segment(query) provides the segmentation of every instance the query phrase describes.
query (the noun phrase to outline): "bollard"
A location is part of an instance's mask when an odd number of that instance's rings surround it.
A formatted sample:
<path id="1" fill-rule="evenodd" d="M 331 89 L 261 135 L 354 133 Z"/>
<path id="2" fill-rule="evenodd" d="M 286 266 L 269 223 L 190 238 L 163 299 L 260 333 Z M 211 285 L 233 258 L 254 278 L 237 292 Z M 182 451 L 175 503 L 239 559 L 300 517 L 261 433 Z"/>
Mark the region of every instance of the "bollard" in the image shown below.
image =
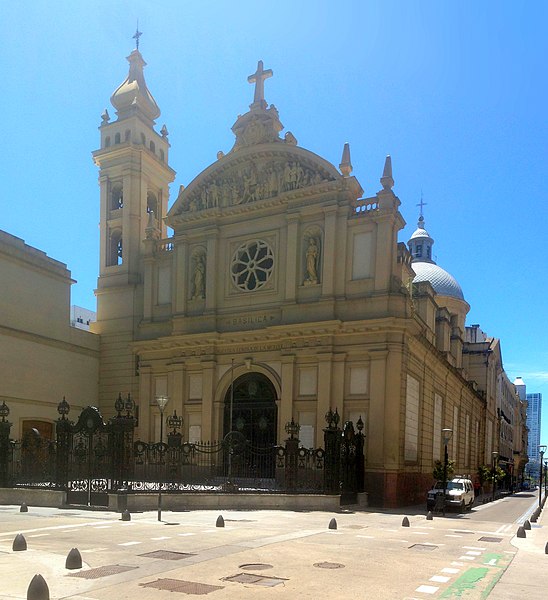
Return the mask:
<path id="1" fill-rule="evenodd" d="M 82 558 L 80 553 L 77 548 L 72 548 L 67 556 L 65 566 L 66 569 L 82 569 Z"/>
<path id="2" fill-rule="evenodd" d="M 410 527 L 410 525 L 408 517 L 404 517 L 402 521 L 402 527 Z"/>
<path id="3" fill-rule="evenodd" d="M 526 538 L 526 532 L 523 526 L 519 526 L 517 532 L 517 537 L 520 538 Z"/>
<path id="4" fill-rule="evenodd" d="M 426 518 L 426 520 L 433 520 L 433 516 L 432 511 L 428 511 Z"/>
<path id="5" fill-rule="evenodd" d="M 545 550 L 545 554 L 548 554 L 548 543 L 546 543 Z"/>
<path id="6" fill-rule="evenodd" d="M 131 521 L 131 515 L 130 513 L 127 509 L 122 512 L 121 520 L 124 521 Z"/>
<path id="7" fill-rule="evenodd" d="M 44 579 L 41 574 L 36 574 L 31 581 L 28 588 L 27 593 L 27 600 L 50 600 L 49 589 Z"/>
<path id="8" fill-rule="evenodd" d="M 23 502 L 20 506 L 20 512 L 28 512 L 28 508 L 27 504 Z"/>
<path id="9" fill-rule="evenodd" d="M 337 530 L 337 522 L 335 518 L 332 518 L 329 523 L 328 528 L 328 529 L 333 530 Z"/>
<path id="10" fill-rule="evenodd" d="M 12 547 L 13 551 L 26 551 L 27 549 L 27 544 L 25 539 L 23 535 L 18 533 L 13 542 L 13 546 Z"/>
<path id="11" fill-rule="evenodd" d="M 529 520 L 526 519 L 524 522 L 523 527 L 526 530 L 531 530 L 531 525 L 529 521 Z"/>
<path id="12" fill-rule="evenodd" d="M 221 516 L 223 515 L 219 515 L 216 522 L 216 527 L 225 527 L 225 525 L 224 518 Z"/>

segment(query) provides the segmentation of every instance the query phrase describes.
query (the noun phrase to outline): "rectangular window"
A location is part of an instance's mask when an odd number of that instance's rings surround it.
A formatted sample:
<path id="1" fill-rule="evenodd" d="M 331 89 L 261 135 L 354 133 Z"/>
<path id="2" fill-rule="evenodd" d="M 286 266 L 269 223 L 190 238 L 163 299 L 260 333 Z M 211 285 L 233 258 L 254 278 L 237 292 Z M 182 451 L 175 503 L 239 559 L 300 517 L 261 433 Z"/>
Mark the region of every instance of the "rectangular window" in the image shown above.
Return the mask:
<path id="1" fill-rule="evenodd" d="M 419 381 L 407 374 L 407 388 L 406 399 L 405 422 L 405 436 L 404 457 L 406 461 L 416 462 L 418 458 L 418 445 L 419 423 Z"/>
<path id="2" fill-rule="evenodd" d="M 443 405 L 442 398 L 437 392 L 434 396 L 434 406 L 433 429 L 433 461 L 441 460 L 441 444 L 442 416 L 442 407 Z"/>

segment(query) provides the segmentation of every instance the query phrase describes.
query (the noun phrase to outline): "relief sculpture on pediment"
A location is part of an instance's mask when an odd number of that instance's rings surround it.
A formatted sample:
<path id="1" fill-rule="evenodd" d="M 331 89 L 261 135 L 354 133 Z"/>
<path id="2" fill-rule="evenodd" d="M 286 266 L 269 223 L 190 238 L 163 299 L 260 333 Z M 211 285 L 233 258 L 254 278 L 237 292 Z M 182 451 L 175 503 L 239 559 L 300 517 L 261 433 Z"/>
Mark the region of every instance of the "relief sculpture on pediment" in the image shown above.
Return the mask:
<path id="1" fill-rule="evenodd" d="M 188 195 L 183 204 L 182 212 L 193 212 L 218 207 L 225 207 L 254 202 L 274 197 L 282 193 L 299 189 L 335 179 L 326 171 L 312 168 L 296 160 L 279 161 L 249 162 L 244 165 L 211 177 L 192 191 L 184 190 Z"/>

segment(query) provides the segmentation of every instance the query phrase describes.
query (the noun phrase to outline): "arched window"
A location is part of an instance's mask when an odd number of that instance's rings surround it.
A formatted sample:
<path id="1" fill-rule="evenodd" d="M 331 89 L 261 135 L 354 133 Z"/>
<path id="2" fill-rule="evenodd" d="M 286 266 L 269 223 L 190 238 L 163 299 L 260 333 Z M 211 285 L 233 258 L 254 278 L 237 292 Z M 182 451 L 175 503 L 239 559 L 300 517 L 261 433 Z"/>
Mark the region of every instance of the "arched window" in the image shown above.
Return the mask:
<path id="1" fill-rule="evenodd" d="M 109 147 L 111 142 L 110 136 L 107 136 L 105 139 L 105 147 Z"/>
<path id="2" fill-rule="evenodd" d="M 119 144 L 121 141 L 121 137 L 120 133 L 116 133 L 115 136 L 115 144 Z"/>
<path id="3" fill-rule="evenodd" d="M 150 150 L 154 153 L 155 153 L 155 143 L 152 141 L 150 141 L 149 146 Z"/>
<path id="4" fill-rule="evenodd" d="M 123 187 L 121 183 L 117 183 L 112 185 L 111 192 L 111 201 L 110 206 L 111 210 L 115 210 L 123 208 Z"/>
<path id="5" fill-rule="evenodd" d="M 144 133 L 141 133 L 141 141 L 143 145 L 146 145 L 146 139 Z"/>
<path id="6" fill-rule="evenodd" d="M 149 213 L 153 212 L 157 219 L 158 215 L 158 203 L 156 195 L 152 192 L 149 191 L 147 194 L 147 214 L 151 214 Z"/>
<path id="7" fill-rule="evenodd" d="M 126 130 L 125 133 L 125 140 L 126 142 L 130 141 L 131 133 L 131 131 L 130 130 Z"/>
<path id="8" fill-rule="evenodd" d="M 107 261 L 107 266 L 114 266 L 121 265 L 123 261 L 122 234 L 121 230 L 118 229 L 113 231 L 110 236 Z"/>
<path id="9" fill-rule="evenodd" d="M 161 161 L 165 161 L 165 156 L 163 148 L 162 150 L 161 148 L 159 152 Z"/>

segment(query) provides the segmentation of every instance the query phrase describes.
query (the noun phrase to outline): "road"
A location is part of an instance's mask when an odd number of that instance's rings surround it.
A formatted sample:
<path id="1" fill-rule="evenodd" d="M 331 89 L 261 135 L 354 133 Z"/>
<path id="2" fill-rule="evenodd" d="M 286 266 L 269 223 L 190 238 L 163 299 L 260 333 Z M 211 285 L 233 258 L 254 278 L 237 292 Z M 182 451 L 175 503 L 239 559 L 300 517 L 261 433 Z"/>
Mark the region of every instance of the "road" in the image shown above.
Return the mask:
<path id="1" fill-rule="evenodd" d="M 132 514 L 130 522 L 121 521 L 120 514 L 73 509 L 65 510 L 29 507 L 29 513 L 20 513 L 18 506 L 0 506 L 0 600 L 26 599 L 28 585 L 35 573 L 40 573 L 48 584 L 51 600 L 141 600 L 174 600 L 192 595 L 211 595 L 211 599 L 284 598 L 312 599 L 345 597 L 408 600 L 431 598 L 488 598 L 515 556 L 516 548 L 511 542 L 525 514 L 535 506 L 534 494 L 521 494 L 476 507 L 470 512 L 427 520 L 424 511 L 409 509 L 405 511 L 343 511 L 339 513 L 278 511 L 224 511 L 225 528 L 215 526 L 220 511 L 164 512 L 164 522 L 159 523 L 154 512 Z M 73 571 L 65 569 L 65 560 L 72 547 L 80 550 L 84 568 Z M 544 599 L 548 581 L 533 583 L 527 600 Z M 16 533 L 23 533 L 29 549 L 15 553 L 11 547 Z M 337 530 L 327 527 L 335 517 Z M 408 517 L 410 527 L 402 526 L 404 517 Z"/>

